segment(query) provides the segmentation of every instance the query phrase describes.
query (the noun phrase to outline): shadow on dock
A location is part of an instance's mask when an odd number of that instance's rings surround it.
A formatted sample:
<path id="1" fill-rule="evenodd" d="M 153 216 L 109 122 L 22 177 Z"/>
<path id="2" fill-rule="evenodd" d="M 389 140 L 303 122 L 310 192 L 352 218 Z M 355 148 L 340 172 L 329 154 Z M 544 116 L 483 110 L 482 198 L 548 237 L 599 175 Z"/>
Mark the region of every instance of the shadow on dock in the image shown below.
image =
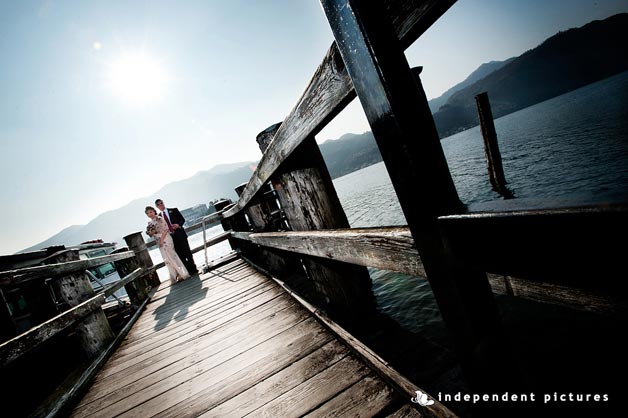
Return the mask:
<path id="1" fill-rule="evenodd" d="M 156 309 L 153 314 L 156 320 L 154 330 L 159 331 L 163 329 L 174 320 L 178 322 L 183 320 L 187 317 L 190 307 L 199 302 L 205 299 L 208 289 L 202 287 L 202 281 L 197 273 L 186 280 L 169 286 L 169 291 L 163 304 Z"/>

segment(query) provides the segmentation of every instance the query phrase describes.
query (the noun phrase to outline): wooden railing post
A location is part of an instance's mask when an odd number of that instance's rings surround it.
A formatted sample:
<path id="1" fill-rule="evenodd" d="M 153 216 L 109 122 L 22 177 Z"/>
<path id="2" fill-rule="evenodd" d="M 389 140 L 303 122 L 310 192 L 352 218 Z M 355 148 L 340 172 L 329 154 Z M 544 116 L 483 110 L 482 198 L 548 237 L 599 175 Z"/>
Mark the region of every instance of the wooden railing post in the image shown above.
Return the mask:
<path id="1" fill-rule="evenodd" d="M 130 299 L 131 303 L 135 306 L 139 306 L 146 298 L 148 296 L 149 288 L 145 278 L 147 276 L 142 276 L 125 285 L 125 289 Z M 115 267 L 121 279 L 127 276 L 132 272 L 136 270 L 139 266 L 138 260 L 134 257 L 129 259 L 119 260 L 114 262 Z M 112 254 L 128 251 L 127 247 L 123 247 L 112 252 Z"/>
<path id="2" fill-rule="evenodd" d="M 114 335 L 111 329 L 107 319 L 102 309 L 96 309 L 88 315 L 77 325 L 76 332 L 80 339 L 81 346 L 88 358 L 93 357 L 101 352 L 114 339 Z M 91 284 L 84 271 L 79 271 L 53 279 L 52 284 L 56 294 L 66 303 L 72 308 L 94 297 L 95 293 Z M 45 260 L 45 264 L 53 264 L 79 260 L 78 250 L 66 250 L 55 254 Z"/>
<path id="3" fill-rule="evenodd" d="M 310 137 L 303 142 L 298 149 L 293 152 L 284 163 L 279 175 L 272 179 L 279 201 L 292 230 L 299 231 L 325 229 L 348 228 L 349 224 L 334 187 L 320 150 L 314 138 Z M 371 287 L 371 281 L 367 268 L 336 261 L 304 256 L 303 262 L 310 277 L 325 303 L 327 310 L 336 318 L 342 321 L 351 321 L 356 320 L 368 313 L 374 312 L 375 302 Z M 279 129 L 278 124 L 262 132 L 267 132 L 272 128 Z"/>
<path id="4" fill-rule="evenodd" d="M 261 232 L 265 230 L 268 223 L 267 217 L 262 207 L 262 203 L 260 198 L 253 198 L 247 207 L 244 211 L 249 221 L 251 227 L 254 232 Z M 244 183 L 235 188 L 236 193 L 240 196 L 245 188 L 247 183 Z"/>
<path id="5" fill-rule="evenodd" d="M 244 255 L 252 261 L 261 266 L 273 275 L 285 281 L 297 290 L 303 290 L 304 272 L 300 259 L 289 253 L 259 246 L 248 242 L 241 241 L 239 245 L 246 250 Z M 270 214 L 266 214 L 262 208 L 264 196 L 253 199 L 244 211 L 250 222 L 254 232 L 272 230 Z M 240 196 L 246 184 L 235 188 L 236 193 Z"/>
<path id="6" fill-rule="evenodd" d="M 504 342 L 500 316 L 485 273 L 467 266 L 451 247 L 438 225 L 438 216 L 461 212 L 463 208 L 451 177 L 424 91 L 419 81 L 414 79 L 397 36 L 381 3 L 356 0 L 321 0 L 342 57 L 373 132 L 418 250 L 443 318 L 451 332 L 470 384 L 477 390 L 503 388 L 518 377 L 507 346 Z"/>
<path id="7" fill-rule="evenodd" d="M 135 232 L 123 237 L 129 249 L 135 253 L 135 258 L 139 266 L 140 267 L 147 270 L 151 269 L 154 265 L 141 232 Z M 143 276 L 147 283 L 153 287 L 158 287 L 161 283 L 161 282 L 156 271 L 152 271 Z"/>

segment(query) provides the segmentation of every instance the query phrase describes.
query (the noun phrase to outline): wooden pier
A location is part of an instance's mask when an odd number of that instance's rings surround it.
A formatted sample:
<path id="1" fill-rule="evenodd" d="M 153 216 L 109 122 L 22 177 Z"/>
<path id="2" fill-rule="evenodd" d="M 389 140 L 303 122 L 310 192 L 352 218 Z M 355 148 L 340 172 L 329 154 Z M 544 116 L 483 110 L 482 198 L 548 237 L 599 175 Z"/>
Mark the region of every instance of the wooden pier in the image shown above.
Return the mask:
<path id="1" fill-rule="evenodd" d="M 454 4 L 454 0 L 321 0 L 335 39 L 293 110 L 283 121 L 263 130 L 256 138 L 263 155 L 248 184 L 234 187 L 240 199 L 215 203 L 218 211 L 187 230 L 205 229 L 205 222 L 221 221 L 225 232 L 205 240 L 194 252 L 227 239 L 238 256 L 208 262 L 203 274 L 176 285 L 160 284 L 150 254 L 140 232 L 124 237 L 128 247 L 108 256 L 79 261 L 71 250 L 52 254 L 39 266 L 0 272 L 0 291 L 45 280 L 69 309 L 0 345 L 0 365 L 18 372 L 29 367 L 29 354 L 71 334 L 85 362 L 62 382 L 31 416 L 240 416 L 421 416 L 437 418 L 457 416 L 439 402 L 411 402 L 420 389 L 350 333 L 362 321 L 375 317 L 377 307 L 367 266 L 427 278 L 448 333 L 460 373 L 456 376 L 470 393 L 500 393 L 528 389 L 522 358 L 514 356 L 494 293 L 500 293 L 598 316 L 604 326 L 588 328 L 605 342 L 584 353 L 576 352 L 582 341 L 555 355 L 575 360 L 562 370 L 568 383 L 587 393 L 612 380 L 600 375 L 600 365 L 622 377 L 623 358 L 613 337 L 624 333 L 627 286 L 620 278 L 626 249 L 615 240 L 628 234 L 628 205 L 624 202 L 585 203 L 502 201 L 477 210 L 459 201 L 419 77 L 421 68 L 410 69 L 403 52 Z M 360 98 L 408 225 L 401 227 L 351 228 L 314 137 L 356 97 Z M 102 311 L 103 300 L 124 285 L 135 312 L 122 329 L 113 333 Z M 84 269 L 114 262 L 123 280 L 94 294 Z M 471 405 L 473 416 L 518 416 L 522 405 Z M 539 389 L 553 372 L 552 357 L 542 359 L 549 369 L 534 376 Z M 599 409 L 588 411 L 577 406 L 569 411 L 602 417 Z M 575 319 L 568 326 L 589 322 Z"/>
<path id="2" fill-rule="evenodd" d="M 95 378 L 94 383 L 72 413 L 73 417 L 148 416 L 171 417 L 193 416 L 220 417 L 265 416 L 272 417 L 295 416 L 328 416 L 332 412 L 338 416 L 370 416 L 384 412 L 394 416 L 420 416 L 410 405 L 410 397 L 404 398 L 397 392 L 310 312 L 271 279 L 259 273 L 240 258 L 202 275 L 173 286 L 162 285 L 120 347 Z"/>

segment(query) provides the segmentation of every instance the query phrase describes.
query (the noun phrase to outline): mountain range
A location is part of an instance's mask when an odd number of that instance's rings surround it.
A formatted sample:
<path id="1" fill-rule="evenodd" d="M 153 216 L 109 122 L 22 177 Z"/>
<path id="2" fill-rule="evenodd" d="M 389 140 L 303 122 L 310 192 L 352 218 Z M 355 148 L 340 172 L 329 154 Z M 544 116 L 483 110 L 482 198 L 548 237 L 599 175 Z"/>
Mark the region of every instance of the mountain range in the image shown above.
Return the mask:
<path id="1" fill-rule="evenodd" d="M 628 70 L 628 49 L 625 41 L 628 37 L 628 13 L 621 13 L 599 21 L 593 21 L 581 27 L 562 31 L 549 38 L 540 45 L 509 61 L 499 68 L 482 78 L 454 92 L 433 115 L 439 134 L 443 138 L 477 125 L 477 114 L 475 96 L 482 92 L 488 92 L 494 119 L 508 114 L 621 72 Z"/>
<path id="2" fill-rule="evenodd" d="M 628 70 L 628 54 L 624 40 L 628 34 L 628 14 L 624 13 L 599 21 L 593 21 L 580 28 L 560 32 L 522 55 L 502 61 L 493 61 L 481 65 L 463 81 L 429 102 L 441 138 L 477 125 L 475 95 L 485 91 L 489 93 L 493 114 L 496 118 L 618 73 Z M 165 203 L 181 209 L 220 198 L 237 198 L 233 188 L 249 180 L 257 162 L 242 162 L 216 166 L 186 179 L 170 183 L 151 195 L 137 199 L 118 209 L 103 213 L 87 224 L 70 226 L 47 240 L 24 250 L 28 251 L 58 244 L 74 244 L 95 238 L 122 243 L 121 237 L 131 232 L 139 230 L 146 224 L 144 208 L 158 197 L 164 199 Z M 371 131 L 360 134 L 346 134 L 336 140 L 328 140 L 319 145 L 331 175 L 336 178 L 382 160 Z"/>

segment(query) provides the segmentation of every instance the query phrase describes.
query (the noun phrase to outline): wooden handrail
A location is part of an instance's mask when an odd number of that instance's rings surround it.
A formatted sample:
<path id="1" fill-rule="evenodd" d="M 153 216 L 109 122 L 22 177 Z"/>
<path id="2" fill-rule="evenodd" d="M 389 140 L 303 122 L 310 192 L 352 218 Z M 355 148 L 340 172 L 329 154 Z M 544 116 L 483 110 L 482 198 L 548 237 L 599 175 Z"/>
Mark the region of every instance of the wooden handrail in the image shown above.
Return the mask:
<path id="1" fill-rule="evenodd" d="M 127 335 L 131 328 L 137 321 L 144 310 L 147 304 L 153 298 L 156 289 L 153 289 L 149 295 L 144 299 L 136 311 L 109 346 L 98 355 L 85 369 L 81 371 L 80 375 L 76 379 L 76 374 L 70 375 L 63 384 L 58 387 L 56 392 L 42 405 L 35 411 L 30 416 L 34 418 L 62 416 L 64 412 L 69 413 L 68 408 L 75 403 L 77 398 L 83 393 L 85 389 L 92 381 L 97 372 L 101 369 Z"/>
<path id="2" fill-rule="evenodd" d="M 131 251 L 130 251 L 82 260 L 63 263 L 59 263 L 0 272 L 0 287 L 9 286 L 16 286 L 32 280 L 62 275 L 99 266 L 104 264 L 134 257 L 134 253 Z"/>
<path id="3" fill-rule="evenodd" d="M 90 313 L 101 306 L 105 302 L 106 296 L 103 294 L 98 294 L 92 298 L 58 315 L 51 319 L 0 345 L 0 367 L 3 367 L 16 359 L 22 355 L 30 351 L 44 342 L 82 319 Z"/>
<path id="4" fill-rule="evenodd" d="M 548 252 L 558 269 L 567 269 L 569 264 L 581 270 L 581 264 L 566 262 L 579 247 L 596 240 L 595 236 L 605 230 L 605 224 L 626 225 L 628 210 L 623 205 L 609 207 L 588 207 L 546 210 L 522 210 L 514 212 L 478 213 L 441 217 L 442 226 L 448 230 L 460 228 L 471 232 L 459 234 L 452 232 L 451 243 L 464 248 L 463 255 L 470 251 L 475 255 L 467 262 L 475 264 L 489 273 L 489 282 L 494 293 L 503 293 L 527 299 L 595 312 L 607 312 L 615 310 L 617 305 L 612 294 L 596 287 L 601 281 L 590 279 L 595 276 L 590 274 L 587 282 L 573 281 L 573 273 L 564 281 L 552 266 L 534 261 Z M 262 246 L 310 256 L 318 257 L 425 277 L 425 271 L 409 229 L 405 227 L 378 227 L 329 230 L 272 232 L 263 233 L 231 232 L 234 238 L 247 241 Z M 616 254 L 620 249 L 612 250 L 613 243 L 598 240 L 599 246 L 597 258 L 607 260 L 604 266 L 596 265 L 596 270 L 608 269 L 617 271 L 621 258 Z M 564 248 L 555 248 L 552 252 L 541 249 L 537 238 L 543 231 L 549 237 L 566 233 L 573 230 L 576 236 Z M 494 256 L 504 246 L 506 251 L 497 258 L 508 258 L 510 264 L 493 264 Z M 474 249 L 464 241 L 476 237 L 490 230 Z M 536 226 L 529 217 L 542 217 L 547 219 Z M 518 221 L 522 221 L 522 226 L 511 239 L 513 228 L 517 228 Z M 457 222 L 457 228 L 449 227 L 451 222 Z M 616 279 L 613 275 L 607 275 L 610 280 Z M 614 215 L 613 219 L 607 220 L 609 214 Z"/>
<path id="5" fill-rule="evenodd" d="M 124 286 L 132 282 L 146 273 L 144 269 L 138 268 L 113 285 L 101 290 L 93 297 L 72 308 L 67 310 L 47 321 L 0 345 L 0 367 L 4 366 L 17 358 L 33 349 L 52 337 L 78 322 L 96 309 L 102 306 L 107 298 Z"/>
<path id="6" fill-rule="evenodd" d="M 259 233 L 235 232 L 231 234 L 236 238 L 246 240 L 256 244 L 292 252 L 335 260 L 365 266 L 400 272 L 425 277 L 425 271 L 419 257 L 408 227 L 384 227 L 382 228 L 361 228 L 329 230 L 276 232 Z"/>
<path id="7" fill-rule="evenodd" d="M 118 290 L 145 274 L 147 272 L 141 268 L 138 268 L 120 280 L 100 291 L 107 297 L 111 296 Z"/>
<path id="8" fill-rule="evenodd" d="M 224 217 L 230 217 L 246 207 L 248 203 L 261 189 L 289 155 L 307 138 L 318 133 L 356 97 L 352 82 L 347 72 L 335 42 L 331 46 L 297 104 L 286 118 L 277 132 L 236 204 L 225 213 Z M 423 0 L 394 0 L 386 3 L 387 11 L 403 47 L 407 48 L 439 18 L 455 1 Z"/>

